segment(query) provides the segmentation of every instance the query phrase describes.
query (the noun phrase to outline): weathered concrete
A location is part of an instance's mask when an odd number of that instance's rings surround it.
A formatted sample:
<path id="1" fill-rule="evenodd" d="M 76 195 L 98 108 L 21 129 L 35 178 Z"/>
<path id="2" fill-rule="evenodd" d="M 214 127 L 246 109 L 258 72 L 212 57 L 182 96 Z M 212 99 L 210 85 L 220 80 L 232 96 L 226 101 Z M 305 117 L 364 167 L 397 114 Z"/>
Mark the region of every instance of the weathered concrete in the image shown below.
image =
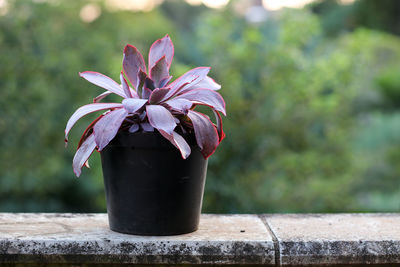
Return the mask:
<path id="1" fill-rule="evenodd" d="M 340 264 L 344 265 L 353 264 L 398 264 L 400 267 L 400 214 L 295 214 L 280 215 L 265 215 L 264 219 L 273 233 L 277 248 L 276 252 L 277 262 L 283 265 L 327 265 Z"/>
<path id="2" fill-rule="evenodd" d="M 32 263 L 36 262 L 47 263 L 121 263 L 158 264 L 259 264 L 272 265 L 275 258 L 272 238 L 262 221 L 256 215 L 202 215 L 199 230 L 194 233 L 176 236 L 156 237 L 135 236 L 117 233 L 109 230 L 106 214 L 26 214 L 0 213 L 0 263 Z"/>
<path id="3" fill-rule="evenodd" d="M 0 263 L 17 263 L 112 264 L 130 263 L 143 264 L 229 264 L 300 265 L 311 265 L 362 266 L 366 264 L 391 264 L 400 267 L 400 214 L 310 214 L 244 215 L 202 215 L 200 229 L 196 232 L 184 235 L 160 237 L 138 236 L 117 233 L 109 230 L 106 214 L 28 214 L 0 213 Z"/>

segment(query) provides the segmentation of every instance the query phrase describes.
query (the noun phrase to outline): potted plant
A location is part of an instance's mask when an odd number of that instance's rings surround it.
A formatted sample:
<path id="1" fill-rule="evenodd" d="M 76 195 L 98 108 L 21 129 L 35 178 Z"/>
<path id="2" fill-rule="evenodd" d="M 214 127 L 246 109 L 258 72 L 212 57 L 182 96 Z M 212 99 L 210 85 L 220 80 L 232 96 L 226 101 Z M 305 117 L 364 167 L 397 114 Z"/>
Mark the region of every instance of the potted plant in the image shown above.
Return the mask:
<path id="1" fill-rule="evenodd" d="M 147 69 L 143 57 L 135 47 L 128 44 L 124 47 L 123 68 L 120 75 L 120 84 L 108 77 L 97 72 L 87 71 L 78 74 L 86 80 L 107 90 L 94 99 L 93 103 L 85 105 L 76 110 L 67 123 L 65 131 L 65 139 L 67 143 L 69 131 L 80 118 L 92 112 L 105 111 L 91 123 L 83 133 L 73 160 L 73 170 L 79 178 L 83 166 L 89 167 L 88 159 L 94 150 L 100 151 L 101 156 L 110 228 L 115 231 L 132 234 L 153 235 L 166 235 L 187 233 L 197 230 L 200 215 L 207 165 L 207 158 L 212 155 L 224 137 L 220 112 L 226 116 L 224 99 L 215 91 L 222 87 L 208 76 L 210 67 L 200 67 L 190 70 L 173 82 L 169 72 L 174 52 L 173 43 L 167 35 L 153 43 L 150 49 Z M 217 119 L 215 125 L 208 116 L 195 110 L 198 105 L 209 106 Z M 123 98 L 122 103 L 105 103 L 99 102 L 113 92 Z"/>

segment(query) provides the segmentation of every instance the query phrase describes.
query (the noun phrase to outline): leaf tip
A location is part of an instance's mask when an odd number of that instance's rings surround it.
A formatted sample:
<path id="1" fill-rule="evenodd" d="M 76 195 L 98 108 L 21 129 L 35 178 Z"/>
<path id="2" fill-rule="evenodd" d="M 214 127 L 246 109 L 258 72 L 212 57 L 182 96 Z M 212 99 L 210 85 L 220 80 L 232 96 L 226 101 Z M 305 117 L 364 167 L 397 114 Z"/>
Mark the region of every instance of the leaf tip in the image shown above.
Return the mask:
<path id="1" fill-rule="evenodd" d="M 81 174 L 81 170 L 82 169 L 78 168 L 73 170 L 75 175 L 76 175 L 77 178 L 79 178 Z"/>

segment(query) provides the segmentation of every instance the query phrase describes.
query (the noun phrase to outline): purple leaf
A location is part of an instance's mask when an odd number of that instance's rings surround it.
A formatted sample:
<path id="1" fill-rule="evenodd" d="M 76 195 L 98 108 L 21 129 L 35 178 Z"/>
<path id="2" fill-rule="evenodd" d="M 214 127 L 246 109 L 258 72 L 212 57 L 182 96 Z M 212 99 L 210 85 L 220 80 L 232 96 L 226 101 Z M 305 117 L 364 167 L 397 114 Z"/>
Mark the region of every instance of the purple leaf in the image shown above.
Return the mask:
<path id="1" fill-rule="evenodd" d="M 92 83 L 96 85 L 123 97 L 126 98 L 126 96 L 119 84 L 110 78 L 109 77 L 97 72 L 87 71 L 83 72 L 80 72 L 79 75 L 83 78 Z"/>
<path id="2" fill-rule="evenodd" d="M 149 88 L 147 89 L 154 90 L 156 88 L 154 83 L 152 79 L 149 78 L 151 77 L 146 77 L 144 85 L 144 88 Z"/>
<path id="3" fill-rule="evenodd" d="M 181 154 L 183 159 L 185 159 L 191 154 L 191 150 L 190 147 L 184 138 L 180 135 L 174 131 L 170 134 L 162 130 L 159 130 L 160 133 L 168 140 L 177 148 L 178 148 Z"/>
<path id="4" fill-rule="evenodd" d="M 218 111 L 213 110 L 214 115 L 215 114 L 217 125 L 217 130 L 219 137 L 219 142 L 221 142 L 225 137 L 225 133 L 223 131 L 222 119 L 221 116 Z"/>
<path id="5" fill-rule="evenodd" d="M 88 137 L 89 136 L 93 133 L 93 127 L 97 122 L 97 121 L 101 119 L 104 115 L 103 114 L 101 115 L 91 122 L 89 126 L 87 127 L 82 135 L 78 144 L 77 149 L 79 149 L 79 148 L 82 144 Z"/>
<path id="6" fill-rule="evenodd" d="M 165 36 L 165 37 L 154 42 L 150 48 L 149 53 L 149 69 L 151 70 L 156 63 L 158 61 L 164 56 L 165 56 L 167 65 L 168 65 L 168 70 L 173 58 L 174 52 L 174 48 L 173 44 L 168 35 Z"/>
<path id="7" fill-rule="evenodd" d="M 165 87 L 172 78 L 172 76 L 170 76 L 163 78 L 159 83 L 159 88 Z"/>
<path id="8" fill-rule="evenodd" d="M 179 92 L 186 91 L 196 89 L 204 88 L 205 89 L 217 90 L 221 89 L 221 85 L 220 85 L 213 80 L 213 79 L 208 76 L 207 75 L 204 79 L 200 80 L 197 82 L 192 83 L 191 85 L 186 87 L 184 90 L 183 90 Z"/>
<path id="9" fill-rule="evenodd" d="M 96 147 L 95 138 L 93 134 L 92 134 L 85 140 L 76 152 L 74 157 L 73 160 L 73 169 L 76 176 L 79 177 L 81 174 L 81 169 L 88 159 Z"/>
<path id="10" fill-rule="evenodd" d="M 149 99 L 150 96 L 152 92 L 153 91 L 148 88 L 146 86 L 143 90 L 142 94 L 142 98 L 145 99 Z"/>
<path id="11" fill-rule="evenodd" d="M 131 94 L 133 98 L 139 99 L 140 98 L 135 90 L 134 90 L 130 87 Z"/>
<path id="12" fill-rule="evenodd" d="M 138 77 L 138 85 L 136 89 L 137 91 L 138 96 L 142 98 L 143 98 L 142 96 L 142 92 L 145 82 L 147 78 L 147 74 L 141 70 L 139 70 Z"/>
<path id="13" fill-rule="evenodd" d="M 98 147 L 98 151 L 102 151 L 107 144 L 114 138 L 118 131 L 122 123 L 126 117 L 128 113 L 125 109 L 120 108 L 115 110 L 108 113 L 95 124 L 94 129 L 94 134 L 96 143 Z"/>
<path id="14" fill-rule="evenodd" d="M 157 88 L 161 88 L 160 83 L 162 80 L 169 77 L 169 74 L 168 65 L 166 61 L 166 57 L 164 56 L 159 60 L 158 60 L 156 64 L 151 68 L 150 73 L 150 77 L 154 83 L 154 87 Z"/>
<path id="15" fill-rule="evenodd" d="M 132 124 L 133 125 L 129 128 L 129 132 L 131 133 L 134 133 L 138 131 L 139 129 L 139 125 L 137 124 Z"/>
<path id="16" fill-rule="evenodd" d="M 152 104 L 158 104 L 164 97 L 169 91 L 171 89 L 163 88 L 157 88 L 153 90 L 149 98 L 149 103 Z"/>
<path id="17" fill-rule="evenodd" d="M 113 93 L 109 91 L 106 91 L 104 92 L 93 99 L 93 103 L 98 103 L 107 96 Z"/>
<path id="18" fill-rule="evenodd" d="M 121 108 L 123 105 L 119 103 L 95 103 L 91 104 L 85 105 L 77 109 L 70 118 L 67 123 L 65 131 L 65 139 L 67 142 L 68 138 L 68 134 L 70 130 L 77 121 L 84 116 L 90 113 L 102 110 L 113 108 Z"/>
<path id="19" fill-rule="evenodd" d="M 109 91 L 105 91 L 105 92 L 99 95 L 93 99 L 93 103 L 98 103 L 103 99 L 109 95 L 113 93 Z M 130 92 L 133 98 L 139 98 L 136 92 L 131 88 L 130 87 Z"/>
<path id="20" fill-rule="evenodd" d="M 140 123 L 140 125 L 143 130 L 143 131 L 148 132 L 154 132 L 154 127 L 149 124 L 151 123 L 143 122 L 145 123 Z"/>
<path id="21" fill-rule="evenodd" d="M 193 89 L 195 90 L 188 91 L 174 98 L 175 99 L 186 99 L 191 101 L 196 104 L 205 105 L 209 106 L 218 111 L 219 111 L 225 115 L 226 115 L 225 104 L 225 103 L 221 95 L 213 90 L 207 89 Z"/>
<path id="22" fill-rule="evenodd" d="M 130 98 L 128 99 L 124 99 L 122 102 L 122 104 L 125 109 L 128 113 L 134 113 L 144 106 L 147 101 L 146 99 L 138 99 Z"/>
<path id="23" fill-rule="evenodd" d="M 168 134 L 172 134 L 173 131 L 176 126 L 176 124 L 174 118 L 170 112 L 165 107 L 158 105 L 147 105 L 146 107 L 146 111 L 149 122 L 153 127 L 159 130 L 162 130 L 168 133 Z"/>
<path id="24" fill-rule="evenodd" d="M 191 110 L 188 111 L 188 116 L 192 121 L 196 139 L 198 145 L 201 149 L 201 153 L 203 154 L 204 158 L 208 158 L 209 156 L 213 154 L 219 144 L 219 138 L 217 130 L 213 124 L 207 116 L 198 112 Z"/>
<path id="25" fill-rule="evenodd" d="M 165 102 L 166 105 L 173 110 L 186 114 L 188 110 L 193 106 L 192 102 L 186 99 L 182 98 L 174 98 Z"/>
<path id="26" fill-rule="evenodd" d="M 146 72 L 146 68 L 145 63 L 143 57 L 139 51 L 134 46 L 127 44 L 124 49 L 123 68 L 125 74 L 132 85 L 133 86 L 137 88 L 139 84 L 139 80 L 138 75 L 140 70 L 142 70 L 145 74 Z"/>
<path id="27" fill-rule="evenodd" d="M 146 115 L 146 111 L 143 111 L 139 116 L 140 121 L 143 121 L 145 119 Z"/>
<path id="28" fill-rule="evenodd" d="M 131 91 L 127 82 L 124 77 L 123 72 L 121 71 L 120 75 L 120 79 L 122 87 L 122 88 L 127 98 L 131 98 L 133 97 L 131 93 Z"/>
<path id="29" fill-rule="evenodd" d="M 190 85 L 190 84 L 194 83 L 198 80 L 203 80 L 206 76 L 210 70 L 210 68 L 208 67 L 200 67 L 190 70 L 168 85 L 168 89 L 169 87 L 171 89 L 164 99 L 164 100 L 169 98 L 179 93 L 179 91 L 184 89 L 185 87 Z"/>

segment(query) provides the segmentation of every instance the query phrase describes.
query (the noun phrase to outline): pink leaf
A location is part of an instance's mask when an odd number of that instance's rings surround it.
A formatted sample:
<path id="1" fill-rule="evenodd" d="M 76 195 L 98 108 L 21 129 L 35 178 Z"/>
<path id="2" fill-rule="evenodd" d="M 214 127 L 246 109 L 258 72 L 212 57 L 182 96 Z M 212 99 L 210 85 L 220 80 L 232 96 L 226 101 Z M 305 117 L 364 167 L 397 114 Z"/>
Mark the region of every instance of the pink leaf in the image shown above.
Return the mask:
<path id="1" fill-rule="evenodd" d="M 183 159 L 186 159 L 191 153 L 191 148 L 183 137 L 174 131 L 170 134 L 162 130 L 159 130 L 160 133 L 168 140 L 177 148 L 178 148 L 181 154 Z"/>
<path id="2" fill-rule="evenodd" d="M 68 138 L 68 134 L 70 130 L 77 121 L 84 116 L 90 113 L 102 110 L 113 108 L 119 108 L 123 106 L 122 104 L 118 103 L 95 103 L 91 104 L 85 105 L 77 109 L 70 118 L 67 123 L 65 131 L 65 139 L 67 142 Z"/>
<path id="3" fill-rule="evenodd" d="M 154 42 L 150 48 L 149 53 L 149 69 L 151 70 L 156 63 L 158 61 L 164 56 L 165 56 L 167 65 L 168 65 L 168 70 L 173 58 L 174 52 L 174 47 L 172 42 L 169 36 L 167 34 L 165 37 Z"/>
<path id="4" fill-rule="evenodd" d="M 127 98 L 131 98 L 133 97 L 131 93 L 131 91 L 127 82 L 124 77 L 123 72 L 121 71 L 120 75 L 120 79 L 122 87 L 122 88 Z"/>
<path id="5" fill-rule="evenodd" d="M 73 160 L 73 169 L 76 176 L 79 177 L 81 174 L 81 170 L 82 166 L 86 163 L 88 159 L 96 147 L 95 138 L 93 134 L 92 134 L 85 140 L 76 152 L 74 157 Z"/>
<path id="6" fill-rule="evenodd" d="M 186 114 L 188 110 L 193 106 L 192 102 L 186 99 L 182 98 L 174 98 L 165 102 L 166 105 L 173 110 Z"/>
<path id="7" fill-rule="evenodd" d="M 168 64 L 167 64 L 165 56 L 164 56 L 159 60 L 158 60 L 156 64 L 151 68 L 150 73 L 150 78 L 153 80 L 155 88 L 160 88 L 160 82 L 164 79 L 169 77 L 169 75 Z"/>
<path id="8" fill-rule="evenodd" d="M 144 106 L 147 101 L 146 99 L 138 99 L 130 98 L 128 99 L 124 99 L 122 102 L 123 105 L 125 109 L 128 113 L 134 113 Z"/>
<path id="9" fill-rule="evenodd" d="M 187 86 L 190 86 L 190 84 L 194 83 L 198 80 L 203 80 L 206 76 L 210 70 L 210 68 L 208 67 L 200 67 L 190 70 L 168 85 L 167 87 L 171 89 L 164 99 L 165 100 L 177 94 Z"/>
<path id="10" fill-rule="evenodd" d="M 83 78 L 92 83 L 96 85 L 123 97 L 126 98 L 126 96 L 119 84 L 110 78 L 109 77 L 97 72 L 87 71 L 83 72 L 80 72 L 79 75 Z"/>
<path id="11" fill-rule="evenodd" d="M 205 105 L 209 106 L 218 111 L 219 111 L 225 115 L 226 115 L 225 104 L 225 103 L 221 95 L 213 90 L 207 89 L 195 89 L 186 92 L 174 98 L 175 99 L 181 99 L 181 98 L 189 100 L 196 104 Z"/>
<path id="12" fill-rule="evenodd" d="M 169 91 L 171 89 L 163 88 L 157 88 L 153 90 L 149 98 L 149 103 L 152 104 L 158 104 L 164 97 Z"/>
<path id="13" fill-rule="evenodd" d="M 141 69 L 145 74 L 146 72 L 146 68 L 143 57 L 139 51 L 134 46 L 127 44 L 124 49 L 123 68 L 124 72 L 128 79 L 131 83 L 133 87 L 137 88 L 139 84 L 138 74 Z"/>
<path id="14" fill-rule="evenodd" d="M 172 134 L 173 131 L 176 126 L 176 124 L 174 118 L 170 112 L 165 107 L 158 105 L 147 105 L 146 107 L 146 111 L 149 122 L 153 127 L 159 130 L 162 130 L 168 133 L 168 134 Z"/>
<path id="15" fill-rule="evenodd" d="M 122 123 L 126 117 L 128 113 L 125 109 L 120 108 L 115 110 L 108 113 L 95 124 L 94 129 L 95 140 L 99 151 L 103 150 L 105 146 L 107 146 L 110 141 L 114 138 L 118 131 Z"/>
<path id="16" fill-rule="evenodd" d="M 214 153 L 216 149 L 219 144 L 219 138 L 217 130 L 213 124 L 207 116 L 198 112 L 191 110 L 188 111 L 188 116 L 191 120 L 194 128 L 196 140 L 198 145 L 201 149 L 201 153 L 203 154 L 204 158 L 207 158 Z"/>

